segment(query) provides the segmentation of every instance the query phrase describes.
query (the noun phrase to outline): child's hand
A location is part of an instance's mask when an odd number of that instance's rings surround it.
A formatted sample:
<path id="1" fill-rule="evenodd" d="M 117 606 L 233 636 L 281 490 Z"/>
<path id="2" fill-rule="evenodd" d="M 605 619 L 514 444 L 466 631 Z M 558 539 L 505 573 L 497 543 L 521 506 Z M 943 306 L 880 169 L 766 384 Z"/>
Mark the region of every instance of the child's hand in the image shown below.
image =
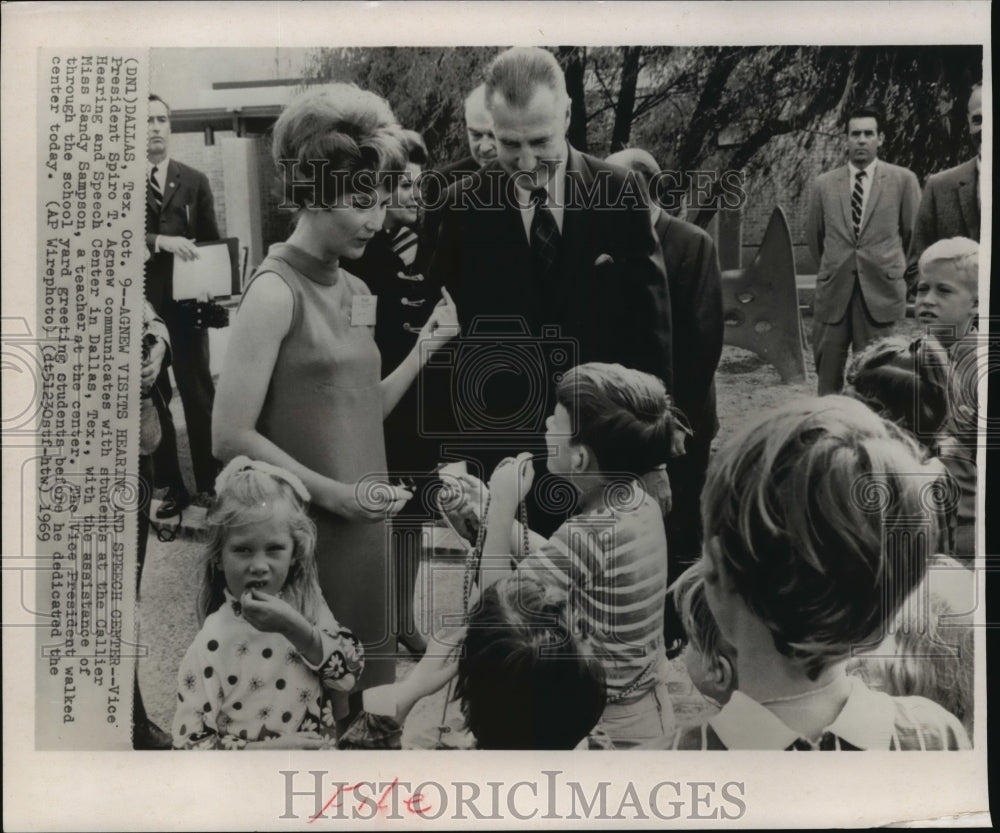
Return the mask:
<path id="1" fill-rule="evenodd" d="M 534 470 L 532 456 L 529 452 L 523 452 L 515 458 L 508 457 L 501 461 L 497 466 L 490 479 L 489 488 L 492 503 L 507 507 L 515 506 L 525 499 L 533 483 Z"/>
<path id="2" fill-rule="evenodd" d="M 244 619 L 256 628 L 263 632 L 288 634 L 294 628 L 302 624 L 303 618 L 293 607 L 280 598 L 252 589 L 244 592 L 241 597 L 242 613 Z"/>

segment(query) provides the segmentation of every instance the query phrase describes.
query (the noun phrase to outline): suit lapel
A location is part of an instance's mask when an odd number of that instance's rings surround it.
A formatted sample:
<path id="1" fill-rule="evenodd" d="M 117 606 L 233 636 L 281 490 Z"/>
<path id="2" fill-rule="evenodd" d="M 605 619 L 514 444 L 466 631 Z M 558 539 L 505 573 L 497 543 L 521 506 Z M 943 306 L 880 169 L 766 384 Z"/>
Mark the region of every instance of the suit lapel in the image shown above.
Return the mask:
<path id="1" fill-rule="evenodd" d="M 178 164 L 172 158 L 168 165 L 167 175 L 165 179 L 163 190 L 163 203 L 161 211 L 166 209 L 175 195 L 181 189 L 181 172 Z"/>
<path id="2" fill-rule="evenodd" d="M 974 159 L 961 171 L 961 179 L 958 191 L 960 208 L 966 229 L 978 236 L 980 221 L 980 213 L 977 196 L 978 178 Z"/>
<path id="3" fill-rule="evenodd" d="M 884 164 L 878 164 L 876 170 L 877 172 L 873 179 L 865 209 L 859 229 L 859 238 L 863 235 L 877 207 L 878 201 L 885 187 L 887 175 Z"/>
<path id="4" fill-rule="evenodd" d="M 839 185 L 838 189 L 839 193 L 844 226 L 849 237 L 853 234 L 853 222 L 850 203 L 853 184 L 851 180 L 850 171 L 849 167 L 845 165 L 839 171 L 838 177 Z"/>
<path id="5" fill-rule="evenodd" d="M 586 294 L 580 282 L 589 276 L 591 272 L 586 260 L 592 248 L 587 242 L 592 241 L 591 220 L 592 212 L 581 204 L 582 194 L 592 190 L 594 177 L 593 172 L 582 156 L 570 146 L 565 170 L 564 195 L 565 206 L 564 210 L 561 248 L 560 287 L 559 298 L 566 304 L 568 300 Z M 565 312 L 565 306 L 559 312 Z"/>

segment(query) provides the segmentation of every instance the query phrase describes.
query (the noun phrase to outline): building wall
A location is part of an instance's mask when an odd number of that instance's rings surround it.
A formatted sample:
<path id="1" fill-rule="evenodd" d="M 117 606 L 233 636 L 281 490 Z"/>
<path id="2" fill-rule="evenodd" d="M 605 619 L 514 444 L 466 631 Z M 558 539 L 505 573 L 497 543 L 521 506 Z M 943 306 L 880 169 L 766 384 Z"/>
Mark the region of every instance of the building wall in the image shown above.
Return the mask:
<path id="1" fill-rule="evenodd" d="M 216 216 L 221 236 L 226 237 L 226 225 L 222 160 L 220 141 L 223 137 L 231 137 L 236 135 L 231 131 L 216 131 L 215 136 L 215 145 L 205 146 L 203 133 L 173 133 L 170 138 L 170 156 L 204 173 L 208 178 L 215 204 Z"/>

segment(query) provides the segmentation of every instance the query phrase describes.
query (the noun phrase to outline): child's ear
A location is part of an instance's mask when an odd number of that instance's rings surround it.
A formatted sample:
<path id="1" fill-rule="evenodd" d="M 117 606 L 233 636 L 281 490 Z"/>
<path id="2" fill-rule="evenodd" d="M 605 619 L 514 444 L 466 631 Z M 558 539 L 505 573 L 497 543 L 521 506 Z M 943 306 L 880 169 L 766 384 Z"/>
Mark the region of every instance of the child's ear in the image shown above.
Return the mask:
<path id="1" fill-rule="evenodd" d="M 572 473 L 577 474 L 584 473 L 590 470 L 592 462 L 597 459 L 591 449 L 583 444 L 570 446 L 570 458 Z"/>
<path id="2" fill-rule="evenodd" d="M 720 654 L 717 661 L 717 677 L 720 690 L 728 694 L 734 690 L 736 682 L 735 670 L 729 657 Z"/>

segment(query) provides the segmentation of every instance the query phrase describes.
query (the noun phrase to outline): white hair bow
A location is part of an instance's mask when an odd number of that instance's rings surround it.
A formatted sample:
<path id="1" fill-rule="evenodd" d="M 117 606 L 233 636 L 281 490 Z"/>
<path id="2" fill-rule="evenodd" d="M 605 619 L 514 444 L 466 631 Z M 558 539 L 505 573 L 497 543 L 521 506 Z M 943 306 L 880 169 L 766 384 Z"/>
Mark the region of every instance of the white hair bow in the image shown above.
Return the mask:
<path id="1" fill-rule="evenodd" d="M 258 471 L 288 484 L 303 502 L 310 502 L 310 496 L 305 486 L 297 476 L 283 468 L 261 461 L 253 460 L 246 456 L 241 455 L 232 459 L 217 476 L 215 486 L 217 493 L 225 490 L 230 479 L 239 472 L 250 470 Z"/>

